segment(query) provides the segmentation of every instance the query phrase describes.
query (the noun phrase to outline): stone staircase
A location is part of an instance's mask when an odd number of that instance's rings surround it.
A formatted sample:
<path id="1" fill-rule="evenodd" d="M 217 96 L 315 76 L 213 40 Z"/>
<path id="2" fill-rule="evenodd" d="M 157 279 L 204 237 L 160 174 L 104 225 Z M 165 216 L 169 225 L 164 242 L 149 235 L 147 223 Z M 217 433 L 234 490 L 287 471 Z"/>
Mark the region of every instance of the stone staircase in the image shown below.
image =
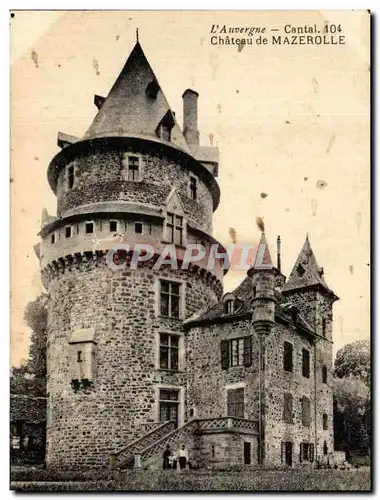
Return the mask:
<path id="1" fill-rule="evenodd" d="M 159 441 L 162 438 L 166 436 L 176 428 L 176 423 L 173 421 L 168 421 L 164 422 L 159 422 L 152 425 L 152 429 L 123 448 L 116 453 L 110 455 L 110 460 L 111 468 L 131 468 L 135 466 L 135 456 L 139 455 L 140 451 Z"/>
<path id="2" fill-rule="evenodd" d="M 219 418 L 199 419 L 192 420 L 177 428 L 175 422 L 171 421 L 154 423 L 151 424 L 153 428 L 143 436 L 138 438 L 110 457 L 111 467 L 120 469 L 131 468 L 161 468 L 163 453 L 168 444 L 173 451 L 179 449 L 181 445 L 185 444 L 190 456 L 195 456 L 199 450 L 199 438 L 202 434 L 230 432 L 256 435 L 258 431 L 257 421 L 234 417 L 223 417 Z"/>

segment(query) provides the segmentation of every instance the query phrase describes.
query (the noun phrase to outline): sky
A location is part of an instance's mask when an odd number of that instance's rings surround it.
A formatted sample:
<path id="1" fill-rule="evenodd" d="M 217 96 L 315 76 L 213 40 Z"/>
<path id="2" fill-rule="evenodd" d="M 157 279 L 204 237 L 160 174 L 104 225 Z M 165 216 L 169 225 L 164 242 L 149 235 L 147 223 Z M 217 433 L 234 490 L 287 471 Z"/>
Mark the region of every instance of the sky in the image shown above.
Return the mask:
<path id="1" fill-rule="evenodd" d="M 182 124 L 182 92 L 191 87 L 199 93 L 198 115 L 201 144 L 218 146 L 220 153 L 219 183 L 221 190 L 221 203 L 214 216 L 214 236 L 224 244 L 231 243 L 231 227 L 235 230 L 238 243 L 256 244 L 261 236 L 254 220 L 259 216 L 264 219 L 271 255 L 275 258 L 277 234 L 282 236 L 282 272 L 288 276 L 308 233 L 317 261 L 324 269 L 326 282 L 341 299 L 334 305 L 334 352 L 349 342 L 369 337 L 370 273 L 370 137 L 369 102 L 370 96 L 369 17 L 367 11 L 269 11 L 225 12 L 43 11 L 15 11 L 11 26 L 11 362 L 17 365 L 26 357 L 30 332 L 23 321 L 24 306 L 42 291 L 39 264 L 32 247 L 38 242 L 42 211 L 45 206 L 51 215 L 56 213 L 56 200 L 47 182 L 46 173 L 49 162 L 59 149 L 56 143 L 58 131 L 82 137 L 95 116 L 94 94 L 106 96 L 135 44 L 137 27 L 141 45 L 178 120 Z M 285 25 L 323 27 L 326 21 L 341 26 L 346 45 L 248 45 L 238 52 L 237 46 L 212 45 L 210 41 L 212 24 L 230 27 L 263 27 L 283 30 Z M 245 271 L 235 271 L 225 276 L 225 291 L 230 291 L 244 279 Z"/>

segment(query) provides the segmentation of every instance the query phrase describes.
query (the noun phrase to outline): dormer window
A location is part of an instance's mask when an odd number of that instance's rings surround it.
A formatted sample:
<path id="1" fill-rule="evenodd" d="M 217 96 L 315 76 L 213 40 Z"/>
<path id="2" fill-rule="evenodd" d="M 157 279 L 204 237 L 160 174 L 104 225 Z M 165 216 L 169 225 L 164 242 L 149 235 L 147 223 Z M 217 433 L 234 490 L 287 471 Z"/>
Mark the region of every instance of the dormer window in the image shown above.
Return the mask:
<path id="1" fill-rule="evenodd" d="M 301 264 L 300 263 L 297 267 L 297 272 L 300 277 L 302 277 L 305 273 L 306 270 L 305 269 L 303 265 Z"/>
<path id="2" fill-rule="evenodd" d="M 167 231 L 169 237 L 169 241 L 178 245 L 183 246 L 183 217 L 169 212 L 167 214 L 167 219 L 166 223 Z"/>
<path id="3" fill-rule="evenodd" d="M 295 323 L 297 322 L 297 318 L 298 318 L 299 311 L 297 307 L 292 307 L 291 312 L 292 321 Z"/>
<path id="4" fill-rule="evenodd" d="M 174 118 L 172 112 L 169 110 L 163 118 L 157 128 L 156 131 L 157 136 L 161 139 L 169 142 L 171 139 L 171 131 L 174 125 Z"/>
<path id="5" fill-rule="evenodd" d="M 225 314 L 233 314 L 234 312 L 234 301 L 231 299 L 230 299 L 226 301 L 224 305 Z"/>
<path id="6" fill-rule="evenodd" d="M 156 80 L 152 80 L 147 86 L 146 91 L 147 96 L 152 99 L 156 99 L 157 97 L 158 92 L 160 88 L 157 81 Z"/>

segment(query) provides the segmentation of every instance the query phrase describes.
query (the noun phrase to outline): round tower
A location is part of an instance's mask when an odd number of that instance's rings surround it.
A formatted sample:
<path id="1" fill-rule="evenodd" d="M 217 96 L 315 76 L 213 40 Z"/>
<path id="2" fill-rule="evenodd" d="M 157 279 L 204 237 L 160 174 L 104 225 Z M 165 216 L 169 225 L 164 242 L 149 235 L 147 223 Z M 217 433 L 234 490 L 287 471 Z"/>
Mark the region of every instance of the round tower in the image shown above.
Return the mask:
<path id="1" fill-rule="evenodd" d="M 137 438 L 154 422 L 173 420 L 180 426 L 187 420 L 186 393 L 186 340 L 182 323 L 188 317 L 219 300 L 222 294 L 223 267 L 218 259 L 212 269 L 207 269 L 207 257 L 176 271 L 171 265 L 155 266 L 167 243 L 175 247 L 179 268 L 188 244 L 202 244 L 208 253 L 212 245 L 220 245 L 212 238 L 212 214 L 219 204 L 219 188 L 216 180 L 218 161 L 217 151 L 187 142 L 138 42 L 107 97 L 95 96 L 98 113 L 82 140 L 59 132 L 58 144 L 62 149 L 52 160 L 48 169 L 49 184 L 57 197 L 57 218 L 44 214 L 41 231 L 40 258 L 43 282 L 49 294 L 48 313 L 47 383 L 48 401 L 47 432 L 47 466 L 106 466 L 110 455 Z M 138 244 L 150 245 L 154 250 L 154 256 L 131 269 L 128 253 L 117 249 Z"/>

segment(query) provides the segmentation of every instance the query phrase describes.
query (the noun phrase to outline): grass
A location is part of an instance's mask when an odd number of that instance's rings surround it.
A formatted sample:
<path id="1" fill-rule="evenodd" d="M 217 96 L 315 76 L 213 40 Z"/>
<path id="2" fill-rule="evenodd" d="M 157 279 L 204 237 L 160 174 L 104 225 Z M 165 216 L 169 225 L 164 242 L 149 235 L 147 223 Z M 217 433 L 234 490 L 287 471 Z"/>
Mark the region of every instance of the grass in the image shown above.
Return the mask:
<path id="1" fill-rule="evenodd" d="M 60 473 L 62 479 L 52 476 L 50 482 L 41 477 L 42 481 L 16 482 L 12 481 L 11 489 L 19 491 L 371 491 L 370 467 L 365 467 L 348 471 L 336 470 L 295 469 L 291 470 L 246 470 L 239 472 L 187 471 L 181 474 L 171 471 L 131 471 L 101 475 L 92 473 L 92 477 L 88 476 L 72 476 L 68 473 Z M 71 479 L 64 481 L 62 480 L 64 475 L 68 475 Z"/>

